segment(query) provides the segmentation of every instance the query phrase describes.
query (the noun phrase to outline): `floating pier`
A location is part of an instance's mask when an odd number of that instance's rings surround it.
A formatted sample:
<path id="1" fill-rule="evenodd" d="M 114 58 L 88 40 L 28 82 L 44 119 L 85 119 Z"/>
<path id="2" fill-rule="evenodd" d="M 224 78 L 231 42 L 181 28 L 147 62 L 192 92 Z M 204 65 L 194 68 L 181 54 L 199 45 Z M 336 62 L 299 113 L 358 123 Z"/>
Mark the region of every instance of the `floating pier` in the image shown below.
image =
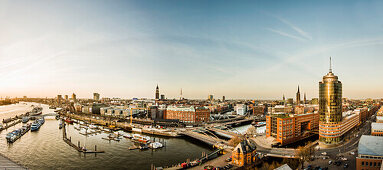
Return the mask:
<path id="1" fill-rule="evenodd" d="M 70 146 L 77 150 L 79 152 L 81 152 L 85 154 L 88 153 L 103 153 L 106 151 L 97 151 L 97 145 L 95 145 L 94 150 L 89 150 L 84 147 L 81 147 L 80 142 L 81 141 L 78 141 L 78 145 L 73 144 L 70 136 L 70 138 L 67 138 L 66 129 L 66 124 L 64 124 L 63 129 L 63 138 L 64 142 L 65 142 Z"/>

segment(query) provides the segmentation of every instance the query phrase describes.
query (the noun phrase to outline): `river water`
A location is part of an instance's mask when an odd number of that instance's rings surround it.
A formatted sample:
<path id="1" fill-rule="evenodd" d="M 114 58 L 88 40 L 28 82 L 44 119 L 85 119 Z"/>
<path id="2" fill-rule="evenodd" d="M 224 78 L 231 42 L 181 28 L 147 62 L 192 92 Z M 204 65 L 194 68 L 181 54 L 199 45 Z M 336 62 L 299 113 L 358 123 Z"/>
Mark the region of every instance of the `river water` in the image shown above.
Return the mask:
<path id="1" fill-rule="evenodd" d="M 83 155 L 62 140 L 62 131 L 58 127 L 59 122 L 53 117 L 46 117 L 46 121 L 38 131 L 34 132 L 30 131 L 23 136 L 13 144 L 8 144 L 5 138 L 6 134 L 14 129 L 22 127 L 22 123 L 1 132 L 0 135 L 0 152 L 11 159 L 31 169 L 130 169 L 135 170 L 146 169 L 150 169 L 152 163 L 157 166 L 168 166 L 182 162 L 189 158 L 194 159 L 201 156 L 202 151 L 207 153 L 212 151 L 209 147 L 192 139 L 178 138 L 160 138 L 161 140 L 165 140 L 167 147 L 153 151 L 149 150 L 142 151 L 138 150 L 131 150 L 127 149 L 134 144 L 128 139 L 123 139 L 119 142 L 113 141 L 108 141 L 101 138 L 108 136 L 105 133 L 86 137 L 82 135 L 71 125 L 67 126 L 67 133 L 76 145 L 79 140 L 82 146 L 84 143 L 89 149 L 93 149 L 94 145 L 97 145 L 97 150 L 104 150 L 105 153 Z M 31 104 L 40 105 L 35 103 L 21 103 L 4 106 L 0 106 L 0 120 L 22 114 L 32 109 Z M 43 107 L 43 114 L 49 113 L 53 113 L 53 109 L 49 109 L 47 105 L 41 105 Z M 157 140 L 160 137 L 155 137 Z"/>

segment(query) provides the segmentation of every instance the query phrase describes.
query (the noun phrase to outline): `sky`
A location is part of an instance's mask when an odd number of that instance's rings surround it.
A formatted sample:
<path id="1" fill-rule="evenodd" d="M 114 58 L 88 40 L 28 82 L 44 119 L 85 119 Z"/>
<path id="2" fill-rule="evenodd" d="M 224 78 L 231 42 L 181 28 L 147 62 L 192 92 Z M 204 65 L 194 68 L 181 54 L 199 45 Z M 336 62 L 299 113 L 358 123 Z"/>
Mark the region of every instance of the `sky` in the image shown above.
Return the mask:
<path id="1" fill-rule="evenodd" d="M 126 98 L 139 97 L 154 98 L 156 84 L 160 86 L 160 93 L 169 98 L 178 98 L 182 87 L 183 97 L 193 99 L 205 99 L 211 93 L 217 98 L 236 99 L 281 99 L 284 94 L 288 98 L 294 98 L 299 84 L 301 93 L 306 93 L 308 99 L 318 97 L 318 83 L 329 70 L 329 56 L 333 61 L 333 70 L 343 84 L 343 97 L 356 99 L 371 98 L 381 98 L 383 94 L 383 1 L 358 1 L 354 0 L 336 1 L 268 1 L 162 0 L 113 1 L 87 0 L 33 0 L 0 0 L 0 96 L 20 97 L 25 95 L 29 97 L 49 97 L 75 93 L 81 98 L 91 98 L 94 92 L 100 93 L 101 97 L 113 97 Z"/>

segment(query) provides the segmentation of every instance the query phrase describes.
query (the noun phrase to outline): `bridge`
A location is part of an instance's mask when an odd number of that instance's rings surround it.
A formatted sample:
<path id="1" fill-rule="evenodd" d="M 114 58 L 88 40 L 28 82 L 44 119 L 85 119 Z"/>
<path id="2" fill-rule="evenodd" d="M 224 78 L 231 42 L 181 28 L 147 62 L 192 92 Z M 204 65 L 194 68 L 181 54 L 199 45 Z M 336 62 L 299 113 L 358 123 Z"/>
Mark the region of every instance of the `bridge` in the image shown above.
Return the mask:
<path id="1" fill-rule="evenodd" d="M 225 126 L 229 125 L 238 124 L 248 123 L 254 121 L 251 119 L 241 119 L 243 120 L 239 120 L 228 122 L 223 123 L 220 125 L 225 125 Z"/>
<path id="2" fill-rule="evenodd" d="M 219 138 L 207 135 L 192 131 L 193 130 L 188 130 L 178 133 L 181 134 L 198 140 L 212 146 L 218 146 L 219 144 L 223 144 L 227 145 L 227 141 L 220 139 Z"/>
<path id="3" fill-rule="evenodd" d="M 215 132 L 217 135 L 227 138 L 231 139 L 232 138 L 241 136 L 242 135 L 233 132 L 219 129 L 215 127 L 211 128 L 207 128 L 207 130 Z"/>

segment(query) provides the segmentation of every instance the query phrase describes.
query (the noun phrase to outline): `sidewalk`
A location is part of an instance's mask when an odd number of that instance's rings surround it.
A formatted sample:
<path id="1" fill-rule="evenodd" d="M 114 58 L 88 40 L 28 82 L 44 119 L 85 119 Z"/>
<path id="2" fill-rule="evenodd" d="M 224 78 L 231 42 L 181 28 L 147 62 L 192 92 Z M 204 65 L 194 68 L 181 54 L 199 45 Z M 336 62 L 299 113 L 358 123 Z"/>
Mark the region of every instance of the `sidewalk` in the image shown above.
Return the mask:
<path id="1" fill-rule="evenodd" d="M 25 170 L 27 169 L 23 167 L 14 162 L 5 156 L 4 157 L 1 153 L 0 156 L 0 170 L 12 169 L 13 170 Z"/>
<path id="2" fill-rule="evenodd" d="M 272 149 L 271 145 L 274 139 L 275 138 L 269 137 L 268 138 L 265 136 L 258 136 L 254 138 L 251 138 L 256 144 L 264 148 L 268 149 Z"/>

